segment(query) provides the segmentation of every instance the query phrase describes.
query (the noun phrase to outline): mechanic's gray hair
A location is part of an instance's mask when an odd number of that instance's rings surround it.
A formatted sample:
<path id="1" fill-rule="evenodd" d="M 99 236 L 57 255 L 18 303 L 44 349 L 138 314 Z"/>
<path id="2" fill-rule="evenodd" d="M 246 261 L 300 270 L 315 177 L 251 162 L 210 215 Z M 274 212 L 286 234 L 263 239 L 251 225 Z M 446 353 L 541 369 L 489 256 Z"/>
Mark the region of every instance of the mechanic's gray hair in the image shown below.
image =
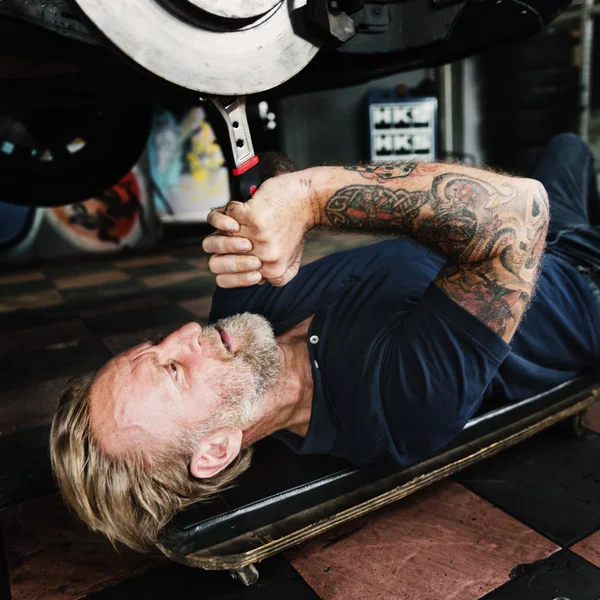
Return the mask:
<path id="1" fill-rule="evenodd" d="M 51 460 L 56 480 L 65 500 L 91 529 L 103 532 L 114 546 L 118 541 L 138 551 L 149 551 L 157 542 L 161 530 L 173 516 L 189 505 L 211 497 L 228 486 L 250 466 L 251 449 L 245 446 L 230 466 L 210 479 L 196 479 L 190 474 L 189 465 L 198 441 L 213 425 L 210 421 L 203 430 L 180 435 L 167 447 L 149 457 L 137 452 L 117 457 L 109 456 L 101 449 L 90 428 L 89 409 L 90 390 L 96 374 L 91 374 L 70 379 L 61 393 L 52 425 L 50 439 Z"/>

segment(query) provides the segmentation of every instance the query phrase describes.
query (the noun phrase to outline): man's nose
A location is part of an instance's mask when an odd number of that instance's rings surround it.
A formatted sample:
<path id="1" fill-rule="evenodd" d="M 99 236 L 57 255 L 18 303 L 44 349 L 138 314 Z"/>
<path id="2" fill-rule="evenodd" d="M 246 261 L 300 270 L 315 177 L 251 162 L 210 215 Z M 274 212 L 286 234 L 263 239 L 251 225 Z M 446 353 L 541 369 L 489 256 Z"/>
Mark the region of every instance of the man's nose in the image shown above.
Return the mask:
<path id="1" fill-rule="evenodd" d="M 192 342 L 195 344 L 199 344 L 202 331 L 201 327 L 198 323 L 190 322 L 168 336 L 165 340 L 165 345 L 175 344 L 180 347 L 184 344 Z"/>

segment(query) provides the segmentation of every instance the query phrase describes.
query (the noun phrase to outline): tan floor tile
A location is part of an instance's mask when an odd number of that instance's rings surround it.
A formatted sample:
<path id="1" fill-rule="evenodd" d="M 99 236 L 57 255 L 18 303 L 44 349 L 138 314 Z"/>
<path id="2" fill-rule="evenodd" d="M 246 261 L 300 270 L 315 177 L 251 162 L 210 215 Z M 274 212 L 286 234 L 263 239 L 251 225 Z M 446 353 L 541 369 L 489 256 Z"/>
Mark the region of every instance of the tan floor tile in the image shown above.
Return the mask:
<path id="1" fill-rule="evenodd" d="M 152 276 L 140 278 L 140 281 L 150 288 L 164 287 L 166 286 L 184 282 L 195 278 L 205 276 L 204 272 L 195 269 L 188 271 L 178 272 Z"/>
<path id="2" fill-rule="evenodd" d="M 82 340 L 91 338 L 91 334 L 82 321 L 77 319 L 71 319 L 44 325 L 28 328 L 24 328 L 2 333 L 0 337 L 0 356 L 4 356 L 33 351 L 59 349 L 79 344 Z"/>
<path id="3" fill-rule="evenodd" d="M 382 600 L 415 599 L 422 600 L 475 600 L 508 581 L 511 570 L 518 564 L 530 563 L 544 558 L 558 550 L 557 546 L 456 483 L 446 481 L 317 538 L 287 553 L 294 567 L 323 600 L 364 600 L 370 598 Z"/>
<path id="4" fill-rule="evenodd" d="M 55 279 L 53 283 L 59 289 L 65 290 L 84 287 L 90 287 L 100 285 L 125 281 L 130 279 L 129 275 L 123 272 L 116 270 L 108 270 L 82 275 L 77 275 Z"/>
<path id="5" fill-rule="evenodd" d="M 0 274 L 0 285 L 22 283 L 45 280 L 45 276 L 42 272 L 36 271 L 27 271 L 25 272 L 19 272 Z"/>
<path id="6" fill-rule="evenodd" d="M 212 299 L 211 295 L 206 297 L 202 297 L 180 302 L 179 306 L 187 310 L 201 319 L 208 320 L 209 315 L 212 303 Z"/>
<path id="7" fill-rule="evenodd" d="M 585 426 L 600 434 L 600 402 L 598 402 L 588 410 L 586 414 L 584 422 Z"/>
<path id="8" fill-rule="evenodd" d="M 596 533 L 583 540 L 571 548 L 572 551 L 578 554 L 591 563 L 600 569 L 600 531 L 597 531 Z"/>
<path id="9" fill-rule="evenodd" d="M 25 309 L 29 309 L 46 308 L 52 306 L 56 306 L 64 303 L 64 300 L 58 291 L 54 290 L 47 290 L 34 293 L 15 296 L 0 296 L 0 313 L 5 313 Z"/>
<path id="10" fill-rule="evenodd" d="M 150 266 L 168 264 L 176 262 L 174 257 L 167 255 L 157 255 L 153 256 L 144 256 L 133 258 L 117 260 L 112 263 L 116 268 L 132 268 Z"/>
<path id="11" fill-rule="evenodd" d="M 57 494 L 4 509 L 0 514 L 0 521 L 3 530 L 5 551 L 10 575 L 12 600 L 74 600 L 114 584 L 127 577 L 165 563 L 166 559 L 155 555 L 151 556 L 140 554 L 124 549 L 117 553 L 102 535 L 91 532 L 68 511 Z"/>

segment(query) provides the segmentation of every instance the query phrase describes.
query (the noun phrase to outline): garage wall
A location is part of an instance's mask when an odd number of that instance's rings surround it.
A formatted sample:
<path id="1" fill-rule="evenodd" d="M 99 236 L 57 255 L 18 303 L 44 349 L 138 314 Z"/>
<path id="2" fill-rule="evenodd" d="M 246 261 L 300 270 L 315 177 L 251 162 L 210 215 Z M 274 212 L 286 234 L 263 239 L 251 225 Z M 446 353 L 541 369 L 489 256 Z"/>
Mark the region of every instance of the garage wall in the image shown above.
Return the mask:
<path id="1" fill-rule="evenodd" d="M 472 57 L 455 64 L 453 68 L 455 76 L 455 87 L 456 93 L 453 104 L 454 108 L 454 117 L 455 151 L 458 156 L 464 156 L 478 165 L 485 165 L 485 149 L 482 139 L 481 96 L 480 84 L 481 68 L 479 57 Z"/>
<path id="2" fill-rule="evenodd" d="M 416 86 L 431 73 L 431 70 L 420 69 L 414 71 L 375 80 L 365 84 L 330 91 L 313 93 L 287 98 L 279 102 L 278 106 L 281 148 L 293 161 L 300 168 L 322 164 L 356 163 L 368 159 L 368 148 L 367 93 L 370 88 L 392 88 L 401 85 L 411 88 Z"/>

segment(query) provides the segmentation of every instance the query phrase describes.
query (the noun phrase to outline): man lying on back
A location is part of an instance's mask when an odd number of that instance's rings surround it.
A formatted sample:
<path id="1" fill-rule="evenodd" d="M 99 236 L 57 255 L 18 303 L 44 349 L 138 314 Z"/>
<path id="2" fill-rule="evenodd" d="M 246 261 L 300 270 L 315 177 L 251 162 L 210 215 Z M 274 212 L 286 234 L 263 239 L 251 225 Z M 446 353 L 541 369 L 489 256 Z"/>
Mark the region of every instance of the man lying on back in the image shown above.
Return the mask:
<path id="1" fill-rule="evenodd" d="M 550 142 L 535 176 L 540 180 L 517 178 L 455 164 L 322 167 L 280 175 L 266 181 L 247 204 L 233 202 L 208 217 L 218 231 L 203 242 L 220 287 L 214 297 L 210 327 L 190 323 L 156 344 L 144 343 L 112 359 L 99 373 L 71 381 L 61 396 L 51 434 L 52 461 L 63 495 L 87 524 L 140 551 L 153 545 L 162 526 L 181 509 L 224 488 L 249 466 L 249 449 L 259 439 L 274 434 L 299 454 L 330 454 L 363 466 L 385 458 L 404 466 L 430 456 L 454 438 L 489 395 L 511 402 L 547 390 L 598 362 L 600 319 L 597 284 L 584 270 L 599 264 L 600 245 L 589 208 L 598 202 L 589 150 L 574 136 L 562 136 Z M 396 233 L 400 238 L 328 256 L 300 269 L 304 235 L 315 229 Z M 550 216 L 546 185 L 553 211 L 551 254 L 542 259 Z M 586 251 L 581 250 L 581 235 L 590 243 Z"/>

